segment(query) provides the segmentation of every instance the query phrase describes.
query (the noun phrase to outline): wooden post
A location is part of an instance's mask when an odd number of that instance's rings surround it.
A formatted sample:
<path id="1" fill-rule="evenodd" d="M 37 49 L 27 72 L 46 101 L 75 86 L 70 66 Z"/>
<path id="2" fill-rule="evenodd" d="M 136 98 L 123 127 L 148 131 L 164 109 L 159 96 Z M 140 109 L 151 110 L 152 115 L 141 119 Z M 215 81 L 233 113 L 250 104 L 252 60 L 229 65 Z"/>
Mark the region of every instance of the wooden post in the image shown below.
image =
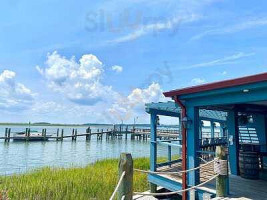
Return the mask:
<path id="1" fill-rule="evenodd" d="M 62 129 L 61 132 L 61 141 L 63 141 L 64 135 L 63 137 L 64 133 L 64 129 Z"/>
<path id="2" fill-rule="evenodd" d="M 228 193 L 227 189 L 228 189 L 227 185 L 228 181 L 228 174 L 227 175 L 219 175 L 216 179 L 216 196 L 219 197 L 226 197 Z M 226 147 L 221 146 L 217 146 L 216 149 L 216 157 L 221 160 L 227 160 L 226 149 Z M 228 173 L 228 169 L 227 168 L 227 173 Z"/>
<path id="3" fill-rule="evenodd" d="M 5 131 L 5 140 L 3 141 L 7 142 L 7 140 L 8 128 L 6 128 Z"/>
<path id="4" fill-rule="evenodd" d="M 11 129 L 10 127 L 8 130 L 8 143 L 10 141 Z"/>
<path id="5" fill-rule="evenodd" d="M 86 141 L 89 140 L 89 126 L 86 130 Z"/>
<path id="6" fill-rule="evenodd" d="M 128 130 L 128 124 L 126 127 L 125 138 L 125 140 L 127 140 Z"/>
<path id="7" fill-rule="evenodd" d="M 76 141 L 78 132 L 77 133 L 77 129 L 75 129 L 75 136 L 74 140 Z"/>
<path id="8" fill-rule="evenodd" d="M 44 133 L 43 138 L 45 142 L 46 140 L 46 129 L 44 129 Z"/>
<path id="9" fill-rule="evenodd" d="M 26 132 L 26 140 L 29 141 L 30 135 L 30 128 L 28 128 Z"/>
<path id="10" fill-rule="evenodd" d="M 56 139 L 58 142 L 59 138 L 59 129 L 57 129 L 57 139 Z"/>
<path id="11" fill-rule="evenodd" d="M 73 129 L 72 129 L 72 142 L 74 139 L 75 130 Z"/>
<path id="12" fill-rule="evenodd" d="M 133 196 L 133 162 L 131 154 L 127 153 L 123 153 L 120 155 L 119 168 L 119 178 L 120 178 L 122 173 L 125 172 L 125 174 L 121 184 L 118 190 L 118 199 L 122 199 L 124 195 L 124 200 L 132 200 Z"/>

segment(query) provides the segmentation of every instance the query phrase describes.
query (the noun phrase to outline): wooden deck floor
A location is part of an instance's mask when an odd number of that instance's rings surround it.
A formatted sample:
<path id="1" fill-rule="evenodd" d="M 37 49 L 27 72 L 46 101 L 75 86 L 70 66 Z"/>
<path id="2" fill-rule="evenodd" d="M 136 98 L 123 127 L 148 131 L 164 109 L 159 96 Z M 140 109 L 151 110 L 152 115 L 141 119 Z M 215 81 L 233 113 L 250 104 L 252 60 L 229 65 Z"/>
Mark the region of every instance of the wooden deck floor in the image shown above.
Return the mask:
<path id="1" fill-rule="evenodd" d="M 238 176 L 230 175 L 230 194 L 229 198 L 223 198 L 226 199 L 236 199 L 257 200 L 267 200 L 267 181 L 261 180 L 250 180 L 242 178 Z M 209 179 L 214 175 L 213 168 L 213 164 L 211 164 L 206 166 L 201 169 L 200 174 L 200 181 L 202 182 Z M 167 166 L 159 168 L 158 167 L 158 171 L 168 171 L 172 172 L 181 170 L 181 163 L 173 165 L 171 167 Z M 215 193 L 215 180 L 209 183 L 208 183 L 202 187 L 199 188 L 205 191 Z M 165 175 L 160 175 L 162 176 L 175 181 L 181 183 L 182 181 L 181 175 L 167 175 L 163 174 Z"/>
<path id="2" fill-rule="evenodd" d="M 200 169 L 200 181 L 203 182 L 209 179 L 213 176 L 214 176 L 214 172 L 213 163 L 211 163 Z M 182 169 L 181 163 L 177 163 L 170 166 L 166 166 L 158 168 L 157 170 L 163 172 L 174 172 L 181 171 Z M 180 182 L 182 181 L 182 177 L 181 174 L 176 174 L 168 175 L 162 174 L 161 176 L 168 178 L 172 180 Z"/>

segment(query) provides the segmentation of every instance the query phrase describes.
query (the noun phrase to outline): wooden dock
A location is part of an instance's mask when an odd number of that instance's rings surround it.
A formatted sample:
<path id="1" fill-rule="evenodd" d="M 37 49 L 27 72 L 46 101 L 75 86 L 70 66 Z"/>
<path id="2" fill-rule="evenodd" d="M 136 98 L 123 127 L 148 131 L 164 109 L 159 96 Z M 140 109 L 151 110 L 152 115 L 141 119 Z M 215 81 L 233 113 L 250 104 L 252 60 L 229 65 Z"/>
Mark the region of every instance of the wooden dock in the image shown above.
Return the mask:
<path id="1" fill-rule="evenodd" d="M 148 140 L 150 136 L 150 129 L 132 128 L 128 128 L 128 126 L 115 126 L 110 129 L 98 129 L 93 132 L 91 128 L 89 127 L 83 132 L 78 133 L 78 129 L 73 128 L 71 135 L 64 135 L 64 129 L 58 129 L 54 132 L 48 133 L 46 128 L 39 132 L 33 132 L 30 128 L 26 128 L 26 130 L 22 132 L 18 132 L 12 133 L 10 128 L 6 128 L 4 136 L 0 137 L 0 140 L 4 140 L 6 142 L 10 142 L 11 140 L 16 141 L 49 141 L 51 140 L 62 141 L 65 139 L 70 138 L 74 141 L 76 141 L 78 137 L 82 137 L 86 140 L 90 141 L 92 136 L 96 136 L 97 140 L 103 140 L 104 137 L 107 140 L 118 139 L 122 139 L 124 136 L 126 141 L 128 137 L 132 140 Z M 161 139 L 171 139 L 169 138 L 175 139 L 179 138 L 179 130 L 158 130 L 158 138 Z"/>

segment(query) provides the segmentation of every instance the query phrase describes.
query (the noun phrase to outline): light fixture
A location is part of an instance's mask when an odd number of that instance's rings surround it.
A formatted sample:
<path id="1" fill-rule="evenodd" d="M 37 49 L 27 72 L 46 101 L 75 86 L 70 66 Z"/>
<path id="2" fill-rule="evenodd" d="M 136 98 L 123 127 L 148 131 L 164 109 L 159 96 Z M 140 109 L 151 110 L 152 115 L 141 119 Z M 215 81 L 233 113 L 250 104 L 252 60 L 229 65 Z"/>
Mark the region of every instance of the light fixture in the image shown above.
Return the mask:
<path id="1" fill-rule="evenodd" d="M 190 120 L 187 116 L 182 119 L 182 124 L 185 129 L 189 129 L 190 128 L 192 124 L 192 120 L 191 119 Z"/>
<path id="2" fill-rule="evenodd" d="M 159 127 L 160 123 L 160 119 L 158 115 L 156 118 L 156 123 Z"/>
<path id="3" fill-rule="evenodd" d="M 248 93 L 249 91 L 249 89 L 244 89 L 243 91 L 244 93 Z"/>

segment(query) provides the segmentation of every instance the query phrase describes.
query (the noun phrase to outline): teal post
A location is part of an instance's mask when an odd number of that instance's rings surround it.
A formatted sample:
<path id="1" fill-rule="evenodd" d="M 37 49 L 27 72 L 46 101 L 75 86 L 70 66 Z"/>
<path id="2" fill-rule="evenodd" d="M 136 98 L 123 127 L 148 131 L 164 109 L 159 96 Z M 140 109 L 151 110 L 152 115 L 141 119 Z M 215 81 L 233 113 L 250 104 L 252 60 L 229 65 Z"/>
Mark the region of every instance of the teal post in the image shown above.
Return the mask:
<path id="1" fill-rule="evenodd" d="M 187 115 L 188 119 L 192 120 L 192 124 L 188 125 L 187 130 L 187 169 L 191 169 L 196 167 L 199 166 L 199 160 L 197 154 L 197 152 L 199 148 L 199 139 L 198 141 L 199 135 L 199 109 L 196 107 L 187 107 Z M 200 180 L 199 179 L 199 172 L 195 170 L 190 172 L 189 172 L 187 177 L 188 181 L 188 186 L 194 186 L 198 184 Z M 190 200 L 190 196 L 188 192 L 188 196 Z"/>
<path id="2" fill-rule="evenodd" d="M 150 141 L 150 171 L 156 171 L 157 155 L 157 145 L 156 141 L 157 127 L 157 115 L 155 113 L 151 113 L 151 124 Z M 158 186 L 152 183 L 150 185 L 152 194 L 153 193 L 155 193 Z"/>
<path id="3" fill-rule="evenodd" d="M 168 147 L 168 161 L 171 162 L 172 158 L 172 149 L 170 144 Z M 168 142 L 171 143 L 171 141 Z"/>
<path id="4" fill-rule="evenodd" d="M 239 169 L 238 161 L 239 145 L 238 126 L 237 115 L 237 111 L 229 111 L 228 114 L 227 120 L 227 124 L 229 143 L 229 157 L 231 174 L 236 175 L 240 174 L 239 173 L 238 167 Z"/>
<path id="5" fill-rule="evenodd" d="M 211 137 L 213 140 L 215 135 L 214 134 L 214 126 L 215 128 L 214 123 L 213 121 L 210 121 L 211 127 L 210 126 L 211 130 Z"/>

